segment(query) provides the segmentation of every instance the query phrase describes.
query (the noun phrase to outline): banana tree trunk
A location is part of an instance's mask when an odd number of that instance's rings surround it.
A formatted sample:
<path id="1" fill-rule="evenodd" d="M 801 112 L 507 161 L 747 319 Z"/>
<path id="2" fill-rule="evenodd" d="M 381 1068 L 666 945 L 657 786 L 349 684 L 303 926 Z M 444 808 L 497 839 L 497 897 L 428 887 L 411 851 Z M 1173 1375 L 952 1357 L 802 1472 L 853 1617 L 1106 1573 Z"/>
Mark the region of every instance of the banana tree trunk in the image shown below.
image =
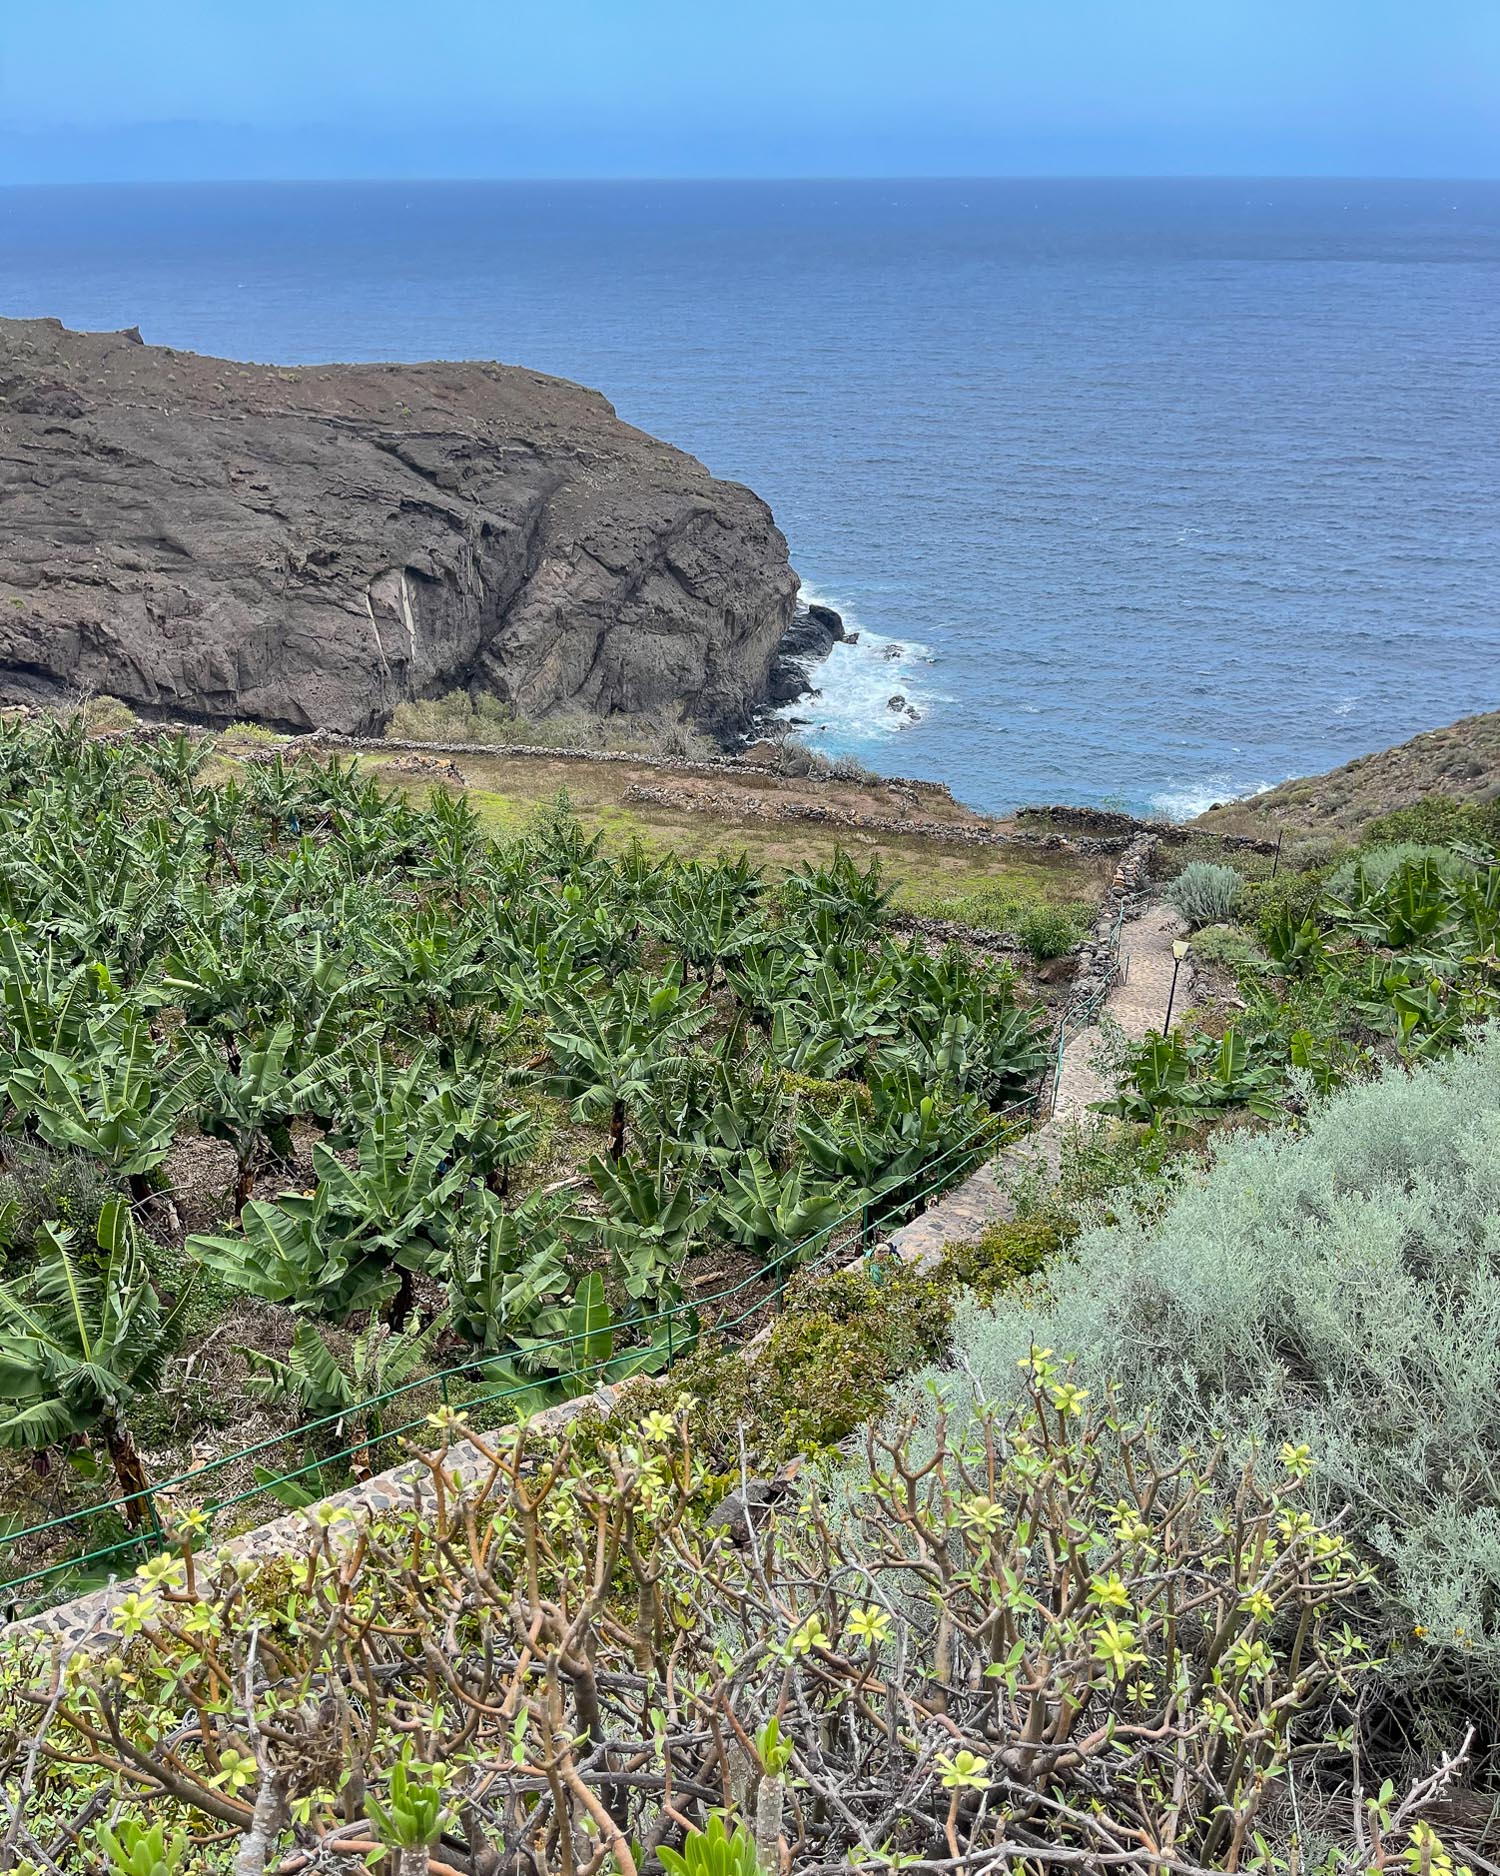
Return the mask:
<path id="1" fill-rule="evenodd" d="M 124 1497 L 122 1512 L 128 1528 L 137 1531 L 145 1527 L 150 1508 L 149 1497 L 149 1478 L 129 1430 L 121 1419 L 113 1418 L 102 1424 L 101 1431 L 112 1466 Z"/>
<path id="2" fill-rule="evenodd" d="M 626 1109 L 623 1101 L 617 1099 L 613 1104 L 610 1123 L 609 1156 L 612 1161 L 617 1162 L 621 1160 L 625 1152 Z"/>
<path id="3" fill-rule="evenodd" d="M 235 1216 L 239 1217 L 254 1194 L 255 1180 L 255 1172 L 252 1162 L 238 1165 L 233 1199 Z"/>
<path id="4" fill-rule="evenodd" d="M 399 1270 L 399 1282 L 388 1309 L 386 1319 L 393 1328 L 399 1329 L 413 1313 L 417 1301 L 413 1271 L 403 1266 Z"/>
<path id="5" fill-rule="evenodd" d="M 181 1232 L 181 1219 L 172 1188 L 164 1173 L 159 1173 L 156 1185 L 147 1174 L 131 1174 L 128 1178 L 128 1186 L 132 1201 L 144 1210 L 155 1212 L 164 1219 L 171 1231 Z"/>

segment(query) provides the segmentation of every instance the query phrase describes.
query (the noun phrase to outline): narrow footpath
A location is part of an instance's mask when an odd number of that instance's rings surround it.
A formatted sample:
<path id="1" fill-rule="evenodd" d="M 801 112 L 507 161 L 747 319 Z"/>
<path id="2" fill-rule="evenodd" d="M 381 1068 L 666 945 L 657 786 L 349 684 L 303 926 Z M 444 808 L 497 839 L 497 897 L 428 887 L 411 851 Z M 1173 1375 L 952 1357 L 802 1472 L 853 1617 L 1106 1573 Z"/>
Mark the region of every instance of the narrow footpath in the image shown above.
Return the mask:
<path id="1" fill-rule="evenodd" d="M 972 1238 L 988 1224 L 1014 1217 L 1013 1189 L 1019 1178 L 1040 1168 L 1055 1177 L 1063 1141 L 1072 1128 L 1087 1121 L 1091 1107 L 1112 1097 L 1115 1087 L 1098 1062 L 1104 1039 L 1097 1026 L 1073 1036 L 1066 1047 L 1053 1109 L 1047 1120 L 1024 1139 L 984 1164 L 928 1211 L 892 1234 L 888 1247 L 905 1262 L 924 1265 L 937 1262 L 945 1244 Z M 1122 968 L 1103 1007 L 1128 1040 L 1138 1041 L 1164 1024 L 1174 965 L 1172 945 L 1185 928 L 1171 907 L 1159 904 L 1145 907 L 1122 927 L 1120 951 Z M 1186 988 L 1179 982 L 1179 1000 Z"/>

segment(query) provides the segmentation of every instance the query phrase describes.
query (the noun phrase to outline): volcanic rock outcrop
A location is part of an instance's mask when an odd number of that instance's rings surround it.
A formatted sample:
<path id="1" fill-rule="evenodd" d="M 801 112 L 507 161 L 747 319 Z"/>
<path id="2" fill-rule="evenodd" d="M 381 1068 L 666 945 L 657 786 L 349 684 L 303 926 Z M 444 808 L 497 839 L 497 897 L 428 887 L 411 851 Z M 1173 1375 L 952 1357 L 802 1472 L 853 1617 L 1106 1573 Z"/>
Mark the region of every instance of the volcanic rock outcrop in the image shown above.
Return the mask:
<path id="1" fill-rule="evenodd" d="M 694 459 L 621 422 L 599 393 L 524 369 L 482 362 L 268 368 L 143 345 L 137 333 L 79 334 L 49 320 L 0 321 L 0 695 L 34 703 L 79 690 L 112 693 L 144 711 L 362 732 L 380 726 L 400 701 L 463 687 L 490 690 L 533 716 L 570 708 L 603 714 L 675 711 L 714 731 L 734 730 L 767 695 L 769 673 L 794 614 L 798 583 L 769 510 L 750 490 L 714 478 Z"/>

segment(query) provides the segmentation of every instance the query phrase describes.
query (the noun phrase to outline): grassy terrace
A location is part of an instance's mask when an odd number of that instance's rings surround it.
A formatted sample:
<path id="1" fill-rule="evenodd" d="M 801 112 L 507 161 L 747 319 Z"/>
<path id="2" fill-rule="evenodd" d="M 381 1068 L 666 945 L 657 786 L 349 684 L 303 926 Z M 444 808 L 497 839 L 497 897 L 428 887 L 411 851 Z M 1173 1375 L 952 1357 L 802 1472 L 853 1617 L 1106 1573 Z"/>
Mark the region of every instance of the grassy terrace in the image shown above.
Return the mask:
<path id="1" fill-rule="evenodd" d="M 744 800 L 820 803 L 887 820 L 913 815 L 912 799 L 876 782 L 810 784 L 753 775 L 690 777 L 626 762 L 599 764 L 538 757 L 479 758 L 454 758 L 465 779 L 465 792 L 486 831 L 498 839 L 516 838 L 563 793 L 585 828 L 604 833 L 607 851 L 619 853 L 637 838 L 653 854 L 704 857 L 745 852 L 757 867 L 778 878 L 804 865 L 822 865 L 841 847 L 867 865 L 876 859 L 893 893 L 892 910 L 967 922 L 980 929 L 1009 932 L 1026 908 L 1040 905 L 1091 914 L 1108 881 L 1113 864 L 1104 857 L 975 844 L 962 838 L 965 829 L 986 825 L 1006 830 L 1008 822 L 989 822 L 941 796 L 923 796 L 916 814 L 954 830 L 946 842 L 938 832 L 910 837 L 791 821 L 762 820 L 742 809 Z M 695 797 L 690 809 L 626 801 L 632 787 L 665 784 Z M 383 781 L 422 798 L 430 788 L 419 776 L 366 756 Z"/>

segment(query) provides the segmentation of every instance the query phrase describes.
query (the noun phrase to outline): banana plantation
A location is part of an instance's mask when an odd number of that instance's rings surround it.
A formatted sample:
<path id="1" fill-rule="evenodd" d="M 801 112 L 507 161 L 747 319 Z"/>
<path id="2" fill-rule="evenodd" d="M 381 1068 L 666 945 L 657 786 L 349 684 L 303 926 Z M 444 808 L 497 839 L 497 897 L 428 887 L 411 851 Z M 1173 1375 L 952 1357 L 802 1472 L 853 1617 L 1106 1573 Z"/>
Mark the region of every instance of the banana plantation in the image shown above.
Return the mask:
<path id="1" fill-rule="evenodd" d="M 415 803 L 340 763 L 223 763 L 207 737 L 111 742 L 57 724 L 0 726 L 0 1431 L 5 1580 L 33 1578 L 157 1516 L 156 1491 L 222 1504 L 227 1484 L 309 1496 L 347 1482 L 388 1430 L 379 1399 L 439 1374 L 461 1400 L 526 1385 L 538 1395 L 662 1367 L 714 1323 L 714 1286 L 737 1276 L 764 1297 L 799 1263 L 851 1252 L 872 1224 L 900 1217 L 990 1147 L 1034 1086 L 1046 1055 L 1043 1025 L 1004 967 L 905 946 L 883 929 L 886 888 L 845 856 L 773 883 L 740 858 L 662 859 L 637 848 L 611 859 L 561 810 L 509 845 L 485 838 L 462 795 Z M 254 1443 L 266 1464 L 227 1479 L 202 1462 Z"/>

